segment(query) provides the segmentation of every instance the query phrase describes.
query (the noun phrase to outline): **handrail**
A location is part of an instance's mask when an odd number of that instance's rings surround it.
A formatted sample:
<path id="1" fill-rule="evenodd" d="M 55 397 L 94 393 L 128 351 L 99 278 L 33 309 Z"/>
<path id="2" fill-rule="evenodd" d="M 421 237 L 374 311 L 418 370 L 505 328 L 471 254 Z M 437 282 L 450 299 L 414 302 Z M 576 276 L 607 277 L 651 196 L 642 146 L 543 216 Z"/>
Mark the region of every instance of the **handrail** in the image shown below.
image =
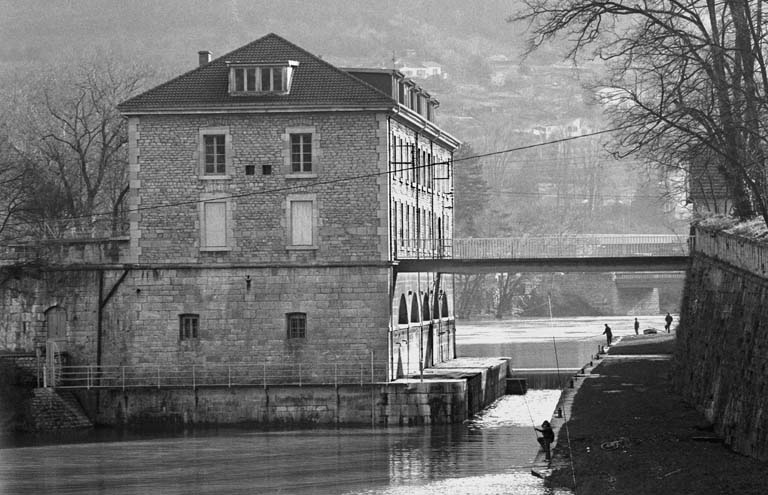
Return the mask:
<path id="1" fill-rule="evenodd" d="M 695 245 L 695 251 L 705 255 L 719 260 L 760 276 L 765 276 L 768 272 L 768 244 L 729 233 L 699 228 L 696 230 Z"/>
<path id="2" fill-rule="evenodd" d="M 583 235 L 554 235 L 493 238 L 419 239 L 398 239 L 396 253 L 398 259 L 434 259 L 441 258 L 464 259 L 519 259 L 612 257 L 610 258 L 673 256 L 688 256 L 689 250 L 690 238 L 664 234 L 626 234 L 608 235 L 587 234 Z"/>
<path id="3" fill-rule="evenodd" d="M 80 389 L 107 388 L 125 389 L 130 388 L 196 388 L 208 386 L 230 387 L 237 386 L 255 386 L 266 387 L 274 385 L 294 385 L 299 386 L 322 385 L 363 385 L 385 381 L 388 362 L 371 360 L 353 363 L 345 362 L 337 362 L 307 365 L 298 363 L 294 364 L 270 363 L 204 365 L 200 364 L 172 365 L 101 365 L 62 366 L 58 388 L 76 388 Z"/>
<path id="4" fill-rule="evenodd" d="M 48 340 L 46 343 L 46 361 L 43 366 L 43 381 L 44 387 L 55 387 L 60 382 L 62 374 L 61 352 L 60 352 L 58 344 L 55 340 Z M 59 379 L 57 379 L 57 361 L 58 363 L 59 372 L 58 375 Z"/>

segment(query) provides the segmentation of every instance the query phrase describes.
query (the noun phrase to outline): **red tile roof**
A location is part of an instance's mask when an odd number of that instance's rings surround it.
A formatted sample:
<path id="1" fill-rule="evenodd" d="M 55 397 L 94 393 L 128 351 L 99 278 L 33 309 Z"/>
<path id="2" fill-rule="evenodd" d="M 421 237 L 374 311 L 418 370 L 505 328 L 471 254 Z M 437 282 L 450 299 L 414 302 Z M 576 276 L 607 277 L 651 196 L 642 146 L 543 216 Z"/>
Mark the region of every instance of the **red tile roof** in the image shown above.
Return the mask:
<path id="1" fill-rule="evenodd" d="M 306 108 L 368 108 L 387 109 L 398 105 L 391 97 L 342 70 L 335 67 L 275 34 L 268 34 L 219 58 L 123 102 L 117 108 L 124 113 L 225 109 L 234 110 L 265 110 L 297 107 Z M 274 63 L 285 64 L 290 60 L 299 61 L 299 66 L 295 69 L 290 93 L 282 95 L 230 95 L 228 91 L 229 71 L 227 63 Z"/>

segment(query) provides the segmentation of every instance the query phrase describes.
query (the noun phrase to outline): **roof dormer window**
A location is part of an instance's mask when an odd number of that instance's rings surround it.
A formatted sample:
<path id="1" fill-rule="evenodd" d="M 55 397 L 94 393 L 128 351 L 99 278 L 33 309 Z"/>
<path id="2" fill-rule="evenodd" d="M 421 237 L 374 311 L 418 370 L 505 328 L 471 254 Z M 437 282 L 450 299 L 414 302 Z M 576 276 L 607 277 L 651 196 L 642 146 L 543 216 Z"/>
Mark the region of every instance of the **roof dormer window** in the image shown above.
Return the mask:
<path id="1" fill-rule="evenodd" d="M 289 94 L 294 69 L 299 65 L 297 61 L 289 61 L 284 65 L 264 65 L 230 64 L 230 93 L 236 95 L 261 94 Z"/>

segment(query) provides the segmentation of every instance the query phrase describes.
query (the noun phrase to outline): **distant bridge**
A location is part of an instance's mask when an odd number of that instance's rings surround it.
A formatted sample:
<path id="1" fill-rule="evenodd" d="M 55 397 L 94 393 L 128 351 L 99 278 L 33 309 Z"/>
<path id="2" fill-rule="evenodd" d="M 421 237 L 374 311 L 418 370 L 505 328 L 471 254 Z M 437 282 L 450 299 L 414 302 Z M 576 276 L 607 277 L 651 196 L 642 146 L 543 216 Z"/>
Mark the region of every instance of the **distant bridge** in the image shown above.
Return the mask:
<path id="1" fill-rule="evenodd" d="M 674 235 L 563 235 L 559 236 L 526 236 L 510 238 L 490 238 L 403 240 L 397 248 L 397 272 L 487 273 L 506 272 L 655 272 L 684 271 L 688 265 L 691 239 Z"/>

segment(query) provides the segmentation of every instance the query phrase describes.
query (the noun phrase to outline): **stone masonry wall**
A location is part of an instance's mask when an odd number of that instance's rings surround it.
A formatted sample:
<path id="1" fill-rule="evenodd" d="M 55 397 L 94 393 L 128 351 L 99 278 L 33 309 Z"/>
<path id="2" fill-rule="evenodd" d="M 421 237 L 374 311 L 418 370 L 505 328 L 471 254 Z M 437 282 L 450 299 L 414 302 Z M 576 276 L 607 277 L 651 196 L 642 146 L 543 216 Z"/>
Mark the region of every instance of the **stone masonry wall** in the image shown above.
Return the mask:
<path id="1" fill-rule="evenodd" d="M 201 262 L 347 262 L 351 260 L 381 260 L 380 237 L 387 225 L 380 225 L 380 187 L 378 173 L 383 161 L 380 130 L 381 123 L 374 114 L 357 113 L 172 116 L 147 116 L 130 121 L 131 157 L 131 206 L 142 210 L 132 218 L 131 231 L 133 261 L 158 263 Z M 316 246 L 311 249 L 289 250 L 287 202 L 291 194 L 310 195 L 315 207 Z M 228 217 L 226 227 L 231 239 L 227 250 L 201 252 L 200 200 L 218 198 L 227 201 Z M 218 129 L 227 134 L 228 169 L 226 178 L 203 177 L 201 173 L 200 138 L 205 129 Z M 313 170 L 311 174 L 292 174 L 289 165 L 290 147 L 288 133 L 312 132 Z M 253 175 L 246 175 L 246 167 L 253 167 Z M 270 167 L 270 174 L 264 174 L 264 167 Z"/>
<path id="2" fill-rule="evenodd" d="M 329 373 L 335 363 L 351 366 L 364 363 L 367 371 L 373 358 L 378 379 L 385 379 L 388 343 L 390 276 L 388 266 L 353 267 L 193 268 L 142 270 L 103 270 L 104 297 L 116 286 L 114 294 L 104 308 L 102 324 L 102 366 L 164 365 L 212 365 L 241 364 L 248 365 L 281 364 L 289 368 L 301 365 L 320 374 Z M 13 350 L 33 352 L 47 340 L 46 311 L 55 306 L 66 310 L 66 337 L 58 347 L 69 354 L 71 365 L 96 365 L 100 271 L 25 272 L 4 291 L 0 316 L 0 336 Z M 306 313 L 307 326 L 305 339 L 287 339 L 286 315 L 293 312 Z M 196 314 L 199 319 L 198 339 L 180 339 L 180 318 L 181 314 Z"/>
<path id="3" fill-rule="evenodd" d="M 704 412 L 706 416 L 715 426 L 715 430 L 724 437 L 727 444 L 736 451 L 764 460 L 768 459 L 768 351 L 768 280 L 696 252 L 685 286 L 682 309 L 677 334 L 675 386 L 686 398 Z"/>
<path id="4" fill-rule="evenodd" d="M 372 356 L 380 379 L 384 379 L 387 353 L 388 299 L 381 295 L 389 293 L 389 271 L 387 267 L 364 267 L 182 268 L 174 269 L 132 270 L 106 309 L 104 325 L 104 364 L 120 366 L 194 364 L 201 367 L 237 364 L 250 366 L 261 376 L 261 365 L 282 365 L 295 368 L 300 365 L 319 374 L 332 373 L 334 363 L 352 365 L 363 363 L 369 369 Z M 288 339 L 286 315 L 294 312 L 306 313 L 306 339 Z M 180 318 L 181 314 L 194 314 L 199 316 L 198 339 L 180 339 Z"/>
<path id="5" fill-rule="evenodd" d="M 0 346 L 8 350 L 34 352 L 36 348 L 42 349 L 48 337 L 48 330 L 46 322 L 46 313 L 53 308 L 60 308 L 64 310 L 66 323 L 65 337 L 59 344 L 59 350 L 68 354 L 72 363 L 95 362 L 99 280 L 100 272 L 84 270 L 70 270 L 44 271 L 32 268 L 16 269 L 15 276 L 9 277 L 0 294 Z M 119 276 L 119 272 L 107 272 L 105 276 L 105 285 L 109 286 Z"/>
<path id="6" fill-rule="evenodd" d="M 486 368 L 487 362 L 479 367 L 468 362 L 465 370 L 453 369 L 456 378 L 431 378 L 385 383 L 331 386 L 208 387 L 142 388 L 96 390 L 86 391 L 89 396 L 97 398 L 98 406 L 92 412 L 96 423 L 111 425 L 235 424 L 242 423 L 281 424 L 372 424 L 386 426 L 406 426 L 430 424 L 458 424 L 479 412 L 503 395 L 508 370 L 506 359 Z"/>

